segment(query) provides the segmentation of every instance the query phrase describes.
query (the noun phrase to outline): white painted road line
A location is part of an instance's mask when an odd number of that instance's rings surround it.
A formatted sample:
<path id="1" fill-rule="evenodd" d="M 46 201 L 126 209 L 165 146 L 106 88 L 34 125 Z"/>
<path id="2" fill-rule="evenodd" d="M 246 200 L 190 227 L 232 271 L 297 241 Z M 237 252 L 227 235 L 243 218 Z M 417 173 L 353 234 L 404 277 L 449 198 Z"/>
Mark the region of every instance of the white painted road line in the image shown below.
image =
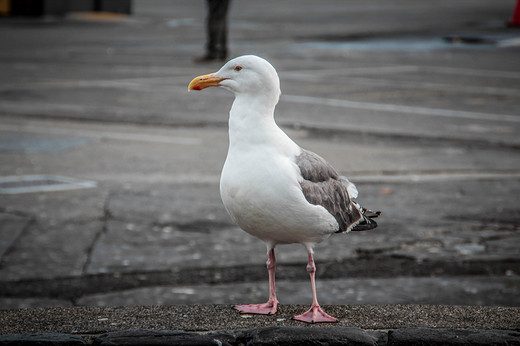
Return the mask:
<path id="1" fill-rule="evenodd" d="M 190 137 L 169 136 L 152 134 L 147 134 L 131 132 L 121 132 L 94 130 L 75 129 L 64 127 L 57 127 L 56 122 L 52 127 L 48 126 L 24 124 L 25 125 L 1 124 L 1 131 L 12 132 L 33 133 L 47 135 L 55 135 L 66 136 L 83 137 L 99 139 L 105 139 L 131 141 L 168 144 L 189 145 L 198 145 L 202 144 L 202 140 L 198 138 Z"/>
<path id="2" fill-rule="evenodd" d="M 381 66 L 361 67 L 353 68 L 349 67 L 329 69 L 315 69 L 284 71 L 280 72 L 279 74 L 281 78 L 288 77 L 294 78 L 302 75 L 309 76 L 332 76 L 339 75 L 343 76 L 356 75 L 372 75 L 393 74 L 397 74 L 413 72 L 418 72 L 421 68 L 418 66 L 400 65 L 392 65 L 390 66 Z"/>
<path id="3" fill-rule="evenodd" d="M 520 97 L 520 89 L 502 88 L 485 86 L 465 85 L 451 84 L 428 82 L 406 81 L 401 81 L 386 79 L 367 78 L 357 77 L 346 77 L 349 79 L 345 79 L 348 83 L 372 86 L 388 87 L 394 89 L 398 88 L 418 90 L 416 89 L 440 91 L 449 91 L 457 93 L 465 93 L 491 95 L 499 95 Z"/>
<path id="4" fill-rule="evenodd" d="M 482 70 L 462 68 L 458 68 L 437 66 L 422 66 L 421 70 L 430 72 L 447 74 L 452 75 L 463 75 L 477 77 L 495 78 L 516 79 L 520 79 L 520 73 L 514 71 L 492 70 Z"/>
<path id="5" fill-rule="evenodd" d="M 491 172 L 481 171 L 469 171 L 465 172 L 449 172 L 429 173 L 417 172 L 410 174 L 403 173 L 389 174 L 360 174 L 345 172 L 340 172 L 348 176 L 351 181 L 357 184 L 369 184 L 416 183 L 433 182 L 456 181 L 502 180 L 520 179 L 520 171 Z M 98 181 L 110 181 L 114 180 L 119 182 L 138 183 L 163 183 L 175 185 L 190 184 L 218 184 L 221 176 L 208 174 L 209 175 L 198 174 L 194 172 L 189 174 L 170 174 L 157 173 L 144 175 L 134 174 L 103 175 L 90 174 L 89 177 Z"/>
<path id="6" fill-rule="evenodd" d="M 520 123 L 520 116 L 513 115 L 499 114 L 484 113 L 431 108 L 412 106 L 385 104 L 351 101 L 346 100 L 304 96 L 294 95 L 282 95 L 282 100 L 288 102 L 338 107 L 345 108 L 371 110 L 389 112 L 421 115 L 436 116 L 454 118 L 460 118 L 491 121 L 494 122 L 498 121 Z"/>
<path id="7" fill-rule="evenodd" d="M 349 174 L 350 180 L 354 183 L 412 183 L 431 182 L 454 181 L 467 181 L 490 180 L 501 180 L 520 179 L 520 171 L 491 172 L 481 171 L 470 171 L 466 172 L 450 172 L 428 173 L 419 172 L 408 174 L 371 174 L 361 175 Z"/>
<path id="8" fill-rule="evenodd" d="M 97 183 L 93 181 L 81 180 L 67 177 L 43 175 L 24 175 L 20 176 L 12 176 L 0 177 L 0 194 L 16 194 L 42 192 L 47 192 L 73 190 L 79 189 L 92 188 L 96 187 Z"/>
<path id="9" fill-rule="evenodd" d="M 296 70 L 281 72 L 279 76 L 297 76 L 301 74 L 307 74 L 317 76 L 331 76 L 338 75 L 342 76 L 357 75 L 370 75 L 393 74 L 399 74 L 420 72 L 424 72 L 440 74 L 456 75 L 477 77 L 492 78 L 520 79 L 520 73 L 514 71 L 492 70 L 482 70 L 463 68 L 435 66 L 401 65 L 391 65 L 389 66 L 377 66 L 353 68 L 346 66 L 341 68 L 327 69 L 318 69 Z"/>

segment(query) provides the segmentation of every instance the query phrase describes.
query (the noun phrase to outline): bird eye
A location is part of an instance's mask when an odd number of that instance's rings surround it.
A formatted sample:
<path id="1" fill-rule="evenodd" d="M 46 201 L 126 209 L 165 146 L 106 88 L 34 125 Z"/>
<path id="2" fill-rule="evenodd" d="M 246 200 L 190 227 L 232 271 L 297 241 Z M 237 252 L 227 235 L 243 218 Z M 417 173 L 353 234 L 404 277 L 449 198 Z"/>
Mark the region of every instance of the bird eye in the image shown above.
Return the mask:
<path id="1" fill-rule="evenodd" d="M 237 71 L 237 72 L 242 70 L 242 66 L 238 65 L 236 66 L 235 66 L 234 70 Z"/>

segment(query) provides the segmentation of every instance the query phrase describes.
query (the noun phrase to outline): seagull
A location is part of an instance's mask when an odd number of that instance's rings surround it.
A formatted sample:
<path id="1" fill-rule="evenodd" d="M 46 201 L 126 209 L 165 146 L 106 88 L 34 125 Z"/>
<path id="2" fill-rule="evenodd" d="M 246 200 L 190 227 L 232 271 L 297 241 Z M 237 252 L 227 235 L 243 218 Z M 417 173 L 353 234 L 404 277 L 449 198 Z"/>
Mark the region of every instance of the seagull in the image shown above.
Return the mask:
<path id="1" fill-rule="evenodd" d="M 279 303 L 276 296 L 275 281 L 276 262 L 274 249 L 278 245 L 297 243 L 304 245 L 308 255 L 307 271 L 310 277 L 313 298 L 311 308 L 293 319 L 309 323 L 337 322 L 337 319 L 327 314 L 318 303 L 315 282 L 316 267 L 313 256 L 313 247 L 334 234 L 374 229 L 378 225 L 373 219 L 381 214 L 361 207 L 354 199 L 359 195 L 354 184 L 341 175 L 322 157 L 297 145 L 275 122 L 274 111 L 281 94 L 279 77 L 274 67 L 265 59 L 252 55 L 245 55 L 230 60 L 217 72 L 196 77 L 189 83 L 188 90 L 200 90 L 210 87 L 220 87 L 232 92 L 235 97 L 229 115 L 229 146 L 220 181 L 220 192 L 223 203 L 232 220 L 244 231 L 264 241 L 267 247 L 267 266 L 269 278 L 269 298 L 266 303 L 234 306 L 240 313 L 253 314 L 275 314 Z"/>

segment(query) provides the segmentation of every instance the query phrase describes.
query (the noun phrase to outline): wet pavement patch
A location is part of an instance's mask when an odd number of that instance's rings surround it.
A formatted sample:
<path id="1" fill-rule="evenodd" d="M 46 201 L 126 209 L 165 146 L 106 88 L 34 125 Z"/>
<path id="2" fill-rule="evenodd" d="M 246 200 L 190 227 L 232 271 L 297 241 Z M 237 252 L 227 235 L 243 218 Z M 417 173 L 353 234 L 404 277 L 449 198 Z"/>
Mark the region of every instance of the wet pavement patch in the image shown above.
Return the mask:
<path id="1" fill-rule="evenodd" d="M 36 192 L 44 192 L 59 191 L 80 189 L 87 188 L 92 188 L 97 186 L 96 182 L 80 180 L 67 177 L 41 175 L 26 175 L 22 176 L 14 176 L 0 177 L 0 194 L 16 194 Z"/>
<path id="2" fill-rule="evenodd" d="M 458 48 L 463 49 L 493 49 L 520 45 L 520 40 L 517 36 L 511 35 L 489 35 L 467 34 L 454 34 L 442 37 L 432 36 L 416 36 L 382 37 L 384 38 L 371 37 L 358 39 L 336 40 L 325 40 L 304 42 L 294 44 L 291 49 L 296 50 L 314 49 L 315 50 L 360 51 L 430 51 L 434 50 Z"/>
<path id="3" fill-rule="evenodd" d="M 383 39 L 374 38 L 366 40 L 339 42 L 330 41 L 326 42 L 315 42 L 297 43 L 294 48 L 305 49 L 323 50 L 356 51 L 426 51 L 449 48 L 451 45 L 438 38 L 399 38 Z"/>
<path id="4" fill-rule="evenodd" d="M 2 134 L 0 137 L 0 151 L 7 152 L 37 153 L 44 152 L 56 152 L 84 145 L 92 141 L 92 139 L 82 138 L 54 137 L 36 136 L 24 134 L 25 135 L 17 134 Z"/>

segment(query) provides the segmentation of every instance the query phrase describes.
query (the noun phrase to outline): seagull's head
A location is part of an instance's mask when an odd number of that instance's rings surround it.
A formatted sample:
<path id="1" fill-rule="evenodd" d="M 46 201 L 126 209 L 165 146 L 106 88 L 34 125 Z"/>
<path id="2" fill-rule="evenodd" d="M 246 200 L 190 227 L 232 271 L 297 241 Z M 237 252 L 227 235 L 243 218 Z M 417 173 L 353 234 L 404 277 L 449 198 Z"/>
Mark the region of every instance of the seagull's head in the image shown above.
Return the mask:
<path id="1" fill-rule="evenodd" d="M 269 62 L 262 58 L 252 55 L 245 55 L 233 59 L 229 61 L 217 72 L 196 77 L 189 83 L 188 90 L 201 90 L 209 87 L 218 86 L 233 92 L 236 96 L 243 95 L 251 95 L 255 96 L 264 95 L 270 97 L 276 98 L 276 102 L 280 95 L 280 84 L 277 72 Z"/>

